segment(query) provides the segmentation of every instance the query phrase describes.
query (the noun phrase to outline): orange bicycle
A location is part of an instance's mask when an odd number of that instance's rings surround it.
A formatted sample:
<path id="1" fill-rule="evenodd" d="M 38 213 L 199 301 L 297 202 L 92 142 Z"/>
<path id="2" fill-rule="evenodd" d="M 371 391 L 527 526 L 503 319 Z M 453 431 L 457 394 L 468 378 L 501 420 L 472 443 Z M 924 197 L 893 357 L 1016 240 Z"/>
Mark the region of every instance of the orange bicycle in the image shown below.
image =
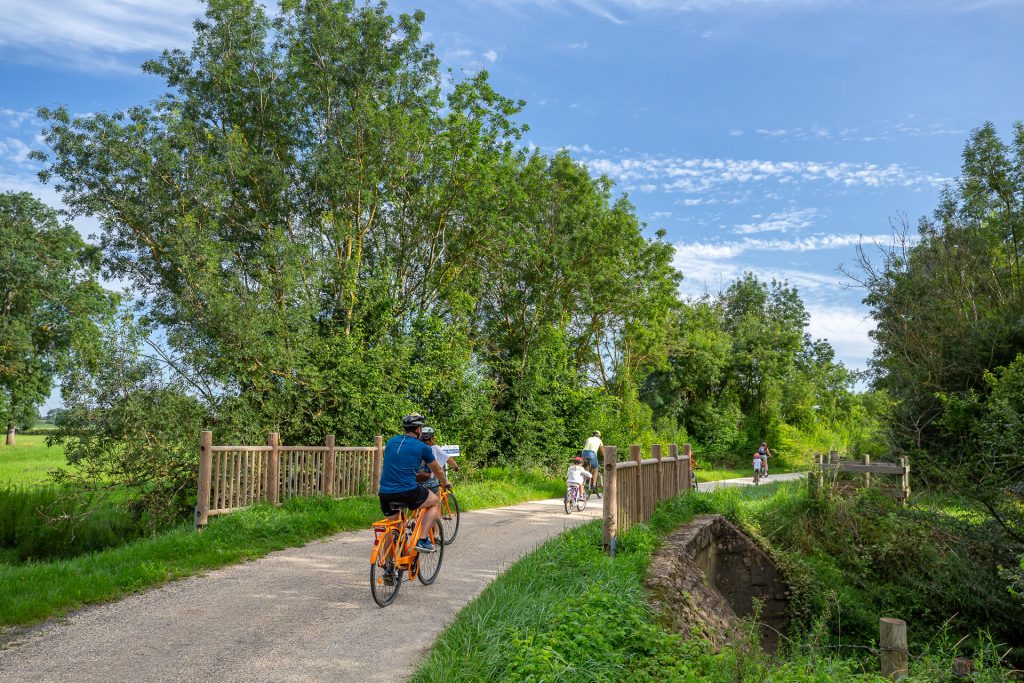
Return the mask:
<path id="1" fill-rule="evenodd" d="M 408 512 L 408 506 L 401 503 L 392 502 L 391 507 L 398 515 L 397 519 L 384 519 L 374 522 L 374 546 L 370 559 L 370 581 L 372 597 L 379 606 L 386 607 L 394 601 L 404 580 L 418 580 L 424 585 L 433 584 L 440 570 L 444 551 L 444 531 L 440 520 L 436 521 L 426 533 L 422 533 L 423 508 L 410 516 Z M 432 553 L 418 553 L 412 538 L 428 538 L 437 549 Z"/>

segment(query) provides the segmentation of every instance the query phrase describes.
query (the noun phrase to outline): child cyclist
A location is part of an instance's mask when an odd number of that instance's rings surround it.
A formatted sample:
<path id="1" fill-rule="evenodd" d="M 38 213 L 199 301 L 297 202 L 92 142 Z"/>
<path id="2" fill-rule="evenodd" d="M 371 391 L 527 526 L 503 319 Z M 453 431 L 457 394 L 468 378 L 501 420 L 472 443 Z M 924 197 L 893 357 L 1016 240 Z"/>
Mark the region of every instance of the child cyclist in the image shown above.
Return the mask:
<path id="1" fill-rule="evenodd" d="M 577 454 L 573 459 L 567 470 L 566 479 L 567 488 L 576 488 L 580 494 L 581 488 L 585 480 L 589 480 L 593 477 L 583 466 L 583 458 Z"/>
<path id="2" fill-rule="evenodd" d="M 763 466 L 762 454 L 758 451 L 753 454 L 753 463 L 754 477 L 755 483 L 761 475 L 762 470 Z"/>

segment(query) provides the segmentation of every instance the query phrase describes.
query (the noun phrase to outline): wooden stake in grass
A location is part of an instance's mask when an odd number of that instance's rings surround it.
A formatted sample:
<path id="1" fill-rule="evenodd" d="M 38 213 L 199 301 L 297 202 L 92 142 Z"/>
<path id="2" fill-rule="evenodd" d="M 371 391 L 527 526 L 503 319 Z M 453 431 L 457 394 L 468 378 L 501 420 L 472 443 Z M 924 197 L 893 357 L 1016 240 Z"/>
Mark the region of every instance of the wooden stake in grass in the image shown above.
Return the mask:
<path id="1" fill-rule="evenodd" d="M 909 674 L 906 623 L 902 620 L 891 618 L 880 618 L 880 636 L 879 640 L 881 672 L 883 676 L 898 679 L 905 677 Z"/>

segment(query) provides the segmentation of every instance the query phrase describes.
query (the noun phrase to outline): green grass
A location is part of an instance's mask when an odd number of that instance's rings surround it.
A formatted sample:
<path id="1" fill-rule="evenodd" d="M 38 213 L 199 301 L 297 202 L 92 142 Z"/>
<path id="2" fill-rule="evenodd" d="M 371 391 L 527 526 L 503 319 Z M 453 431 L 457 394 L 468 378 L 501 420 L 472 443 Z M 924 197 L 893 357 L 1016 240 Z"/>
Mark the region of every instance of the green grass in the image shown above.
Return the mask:
<path id="1" fill-rule="evenodd" d="M 744 520 L 771 519 L 774 510 L 797 507 L 805 497 L 803 485 L 782 483 L 756 487 L 731 488 L 710 494 L 681 496 L 660 507 L 649 525 L 638 525 L 622 535 L 615 559 L 601 552 L 601 527 L 597 522 L 566 532 L 516 563 L 467 606 L 441 634 L 427 658 L 411 680 L 423 683 L 430 681 L 677 681 L 793 682 L 802 681 L 884 681 L 877 673 L 877 660 L 856 651 L 830 648 L 822 620 L 787 643 L 780 657 L 767 657 L 754 643 L 755 626 L 746 623 L 744 638 L 716 653 L 704 642 L 664 630 L 648 608 L 642 584 L 650 557 L 661 536 L 697 514 L 719 512 L 742 524 Z M 930 638 L 919 629 L 912 645 L 911 681 L 947 681 L 951 657 L 972 655 L 958 651 L 959 644 L 943 630 Z M 975 680 L 992 682 L 1014 680 L 998 660 L 1003 651 L 984 638 L 973 652 L 976 668 Z"/>
<path id="2" fill-rule="evenodd" d="M 36 485 L 48 483 L 48 471 L 60 467 L 67 467 L 63 449 L 59 447 L 46 447 L 46 435 L 27 435 L 17 434 L 15 446 L 0 446 L 0 486 L 9 485 Z"/>
<path id="3" fill-rule="evenodd" d="M 17 564 L 9 553 L 0 552 L 0 626 L 26 624 L 61 614 L 86 604 L 115 599 L 168 581 L 264 555 L 275 550 L 302 545 L 310 540 L 342 531 L 366 528 L 382 516 L 375 496 L 336 500 L 324 498 L 294 499 L 279 507 L 261 505 L 228 515 L 214 517 L 204 532 L 196 533 L 190 523 L 126 545 L 63 560 Z M 564 493 L 564 483 L 540 473 L 490 469 L 463 474 L 461 483 L 456 478 L 456 492 L 462 510 L 498 507 L 535 499 L 559 497 Z"/>

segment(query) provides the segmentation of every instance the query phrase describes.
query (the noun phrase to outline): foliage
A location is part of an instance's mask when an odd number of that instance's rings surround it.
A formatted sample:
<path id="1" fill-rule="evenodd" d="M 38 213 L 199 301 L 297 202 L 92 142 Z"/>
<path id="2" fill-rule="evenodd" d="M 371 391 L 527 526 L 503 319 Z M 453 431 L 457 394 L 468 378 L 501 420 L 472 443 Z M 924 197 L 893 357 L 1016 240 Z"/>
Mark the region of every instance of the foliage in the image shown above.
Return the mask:
<path id="1" fill-rule="evenodd" d="M 650 374 L 641 386 L 643 399 L 652 409 L 655 422 L 673 421 L 695 440 L 701 453 L 715 461 L 736 466 L 765 439 L 775 455 L 790 465 L 809 462 L 811 450 L 825 451 L 857 441 L 873 447 L 878 426 L 874 415 L 885 403 L 852 392 L 854 376 L 835 360 L 832 346 L 825 340 L 812 340 L 805 332 L 809 318 L 796 289 L 783 282 L 762 283 L 754 273 L 747 273 L 715 297 L 707 296 L 683 306 L 674 320 L 673 344 L 669 348 L 667 362 Z"/>
<path id="2" fill-rule="evenodd" d="M 110 310 L 113 299 L 97 282 L 100 254 L 96 248 L 86 245 L 72 226 L 60 223 L 57 213 L 27 193 L 0 192 L 0 289 L 0 415 L 8 432 L 31 425 L 38 417 L 37 408 L 49 394 L 53 377 L 63 366 L 68 353 L 77 345 L 86 344 L 95 334 L 95 319 Z"/>

